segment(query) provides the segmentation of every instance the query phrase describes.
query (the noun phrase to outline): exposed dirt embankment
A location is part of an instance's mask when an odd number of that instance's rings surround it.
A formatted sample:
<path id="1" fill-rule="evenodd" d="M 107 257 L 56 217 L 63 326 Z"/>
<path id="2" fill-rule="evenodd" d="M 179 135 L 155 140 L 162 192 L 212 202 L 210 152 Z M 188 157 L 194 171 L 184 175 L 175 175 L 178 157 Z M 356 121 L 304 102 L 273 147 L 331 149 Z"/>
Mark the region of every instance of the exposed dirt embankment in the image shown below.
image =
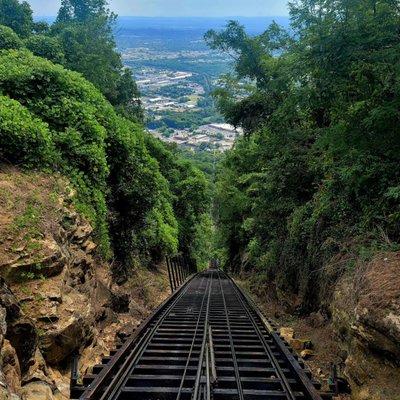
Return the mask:
<path id="1" fill-rule="evenodd" d="M 74 209 L 73 202 L 74 193 L 65 178 L 35 173 L 23 173 L 14 169 L 1 169 L 0 174 L 0 361 L 0 399 L 46 400 L 67 399 L 69 395 L 69 368 L 72 354 L 78 351 L 81 355 L 80 368 L 82 374 L 99 361 L 122 339 L 128 335 L 169 293 L 165 269 L 161 267 L 153 272 L 138 270 L 135 276 L 121 287 L 112 282 L 108 266 L 96 254 L 96 246 L 91 225 Z"/>
<path id="2" fill-rule="evenodd" d="M 363 400 L 400 400 L 400 262 L 400 252 L 377 255 L 370 263 L 362 264 L 353 272 L 343 277 L 336 286 L 332 307 L 332 315 L 333 325 L 342 349 L 346 352 L 347 356 L 345 360 L 344 371 L 350 382 L 353 389 L 353 398 Z"/>
<path id="3" fill-rule="evenodd" d="M 296 311 L 302 299 L 287 294 L 277 293 L 273 284 L 246 279 L 240 282 L 253 296 L 262 309 L 265 315 L 275 320 L 279 326 L 289 328 L 289 342 L 301 353 L 302 349 L 309 346 L 313 349 L 307 357 L 306 362 L 314 375 L 324 383 L 326 388 L 331 372 L 331 363 L 338 365 L 340 374 L 350 383 L 352 391 L 351 398 L 358 400 L 400 400 L 400 252 L 377 254 L 371 262 L 359 262 L 358 267 L 343 276 L 334 287 L 333 300 L 330 304 L 328 313 L 320 311 L 307 316 L 299 316 Z"/>

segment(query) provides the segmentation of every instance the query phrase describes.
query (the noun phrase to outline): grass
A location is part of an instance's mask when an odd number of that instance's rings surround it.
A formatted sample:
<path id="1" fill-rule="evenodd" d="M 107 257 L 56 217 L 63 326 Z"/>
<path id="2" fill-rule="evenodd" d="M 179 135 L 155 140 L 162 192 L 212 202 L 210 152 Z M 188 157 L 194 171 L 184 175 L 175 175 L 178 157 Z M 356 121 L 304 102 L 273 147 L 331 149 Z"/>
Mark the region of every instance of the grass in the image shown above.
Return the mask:
<path id="1" fill-rule="evenodd" d="M 18 256 L 31 259 L 34 255 L 45 251 L 43 239 L 47 237 L 53 237 L 57 230 L 62 214 L 61 198 L 67 197 L 70 190 L 68 182 L 56 174 L 47 175 L 42 173 L 19 170 L 13 167 L 0 166 L 0 238 L 4 238 L 0 242 L 0 264 L 8 262 Z"/>
<path id="2" fill-rule="evenodd" d="M 41 222 L 43 217 L 43 213 L 41 207 L 37 205 L 36 201 L 33 203 L 28 203 L 24 211 L 21 215 L 17 215 L 14 219 L 12 226 L 15 233 L 20 233 L 21 231 L 25 231 L 23 238 L 25 242 L 29 246 L 34 250 L 38 250 L 32 239 L 41 237 L 40 221 Z"/>

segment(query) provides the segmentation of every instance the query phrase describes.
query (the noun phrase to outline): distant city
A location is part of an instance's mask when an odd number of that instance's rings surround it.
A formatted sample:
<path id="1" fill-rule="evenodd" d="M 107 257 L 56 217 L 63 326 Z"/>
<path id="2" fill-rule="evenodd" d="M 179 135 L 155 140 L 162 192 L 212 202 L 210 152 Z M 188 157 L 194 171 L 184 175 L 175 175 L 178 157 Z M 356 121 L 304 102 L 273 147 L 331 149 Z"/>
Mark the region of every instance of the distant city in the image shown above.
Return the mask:
<path id="1" fill-rule="evenodd" d="M 157 121 L 163 121 L 165 113 L 169 111 L 174 113 L 201 112 L 201 101 L 206 94 L 204 87 L 198 83 L 191 81 L 194 76 L 192 72 L 164 70 L 145 67 L 136 73 L 137 83 L 143 95 L 142 100 L 148 120 L 149 132 L 162 140 L 195 150 L 215 150 L 224 151 L 232 147 L 237 136 L 243 131 L 227 124 L 217 122 L 194 126 L 189 121 L 187 126 L 171 128 L 167 124 L 157 127 Z M 167 93 L 170 95 L 164 95 L 160 93 Z M 154 122 L 156 127 L 152 129 Z M 171 121 L 170 125 L 175 123 Z"/>
<path id="2" fill-rule="evenodd" d="M 194 19 L 173 19 L 168 23 L 168 19 L 150 18 L 122 18 L 116 33 L 119 48 L 126 66 L 132 69 L 141 93 L 141 99 L 146 115 L 146 124 L 149 132 L 163 141 L 176 144 L 194 151 L 225 151 L 233 147 L 236 138 L 244 132 L 226 123 L 216 109 L 212 93 L 219 83 L 219 77 L 231 71 L 231 58 L 224 54 L 210 50 L 203 39 L 205 32 L 211 28 L 221 29 L 227 21 L 222 19 L 208 20 Z M 253 18 L 245 21 L 252 33 L 261 33 L 273 19 Z"/>

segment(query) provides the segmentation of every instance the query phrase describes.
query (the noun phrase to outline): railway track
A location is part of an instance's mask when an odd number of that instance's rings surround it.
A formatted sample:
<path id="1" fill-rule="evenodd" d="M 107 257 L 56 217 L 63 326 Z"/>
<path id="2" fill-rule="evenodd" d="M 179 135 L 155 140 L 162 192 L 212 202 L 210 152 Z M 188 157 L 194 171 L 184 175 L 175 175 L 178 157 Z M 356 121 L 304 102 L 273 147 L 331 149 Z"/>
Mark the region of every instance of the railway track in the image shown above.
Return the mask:
<path id="1" fill-rule="evenodd" d="M 312 380 L 309 372 L 263 316 L 252 302 L 226 274 L 216 268 L 191 276 L 147 321 L 145 321 L 126 343 L 93 368 L 93 374 L 83 377 L 83 386 L 75 385 L 71 386 L 71 398 L 85 400 L 245 400 L 268 400 L 289 399 L 320 400 L 329 396 L 318 393 L 319 385 Z"/>

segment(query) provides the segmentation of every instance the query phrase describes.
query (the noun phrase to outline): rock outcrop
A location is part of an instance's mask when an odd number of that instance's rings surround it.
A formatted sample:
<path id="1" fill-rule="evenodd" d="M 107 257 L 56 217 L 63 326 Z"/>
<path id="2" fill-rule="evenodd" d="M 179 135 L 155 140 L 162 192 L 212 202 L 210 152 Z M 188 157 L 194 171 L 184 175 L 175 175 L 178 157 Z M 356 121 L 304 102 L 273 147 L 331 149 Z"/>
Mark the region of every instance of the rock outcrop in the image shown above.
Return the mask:
<path id="1" fill-rule="evenodd" d="M 162 274 L 143 271 L 122 286 L 116 285 L 112 280 L 109 266 L 96 253 L 96 246 L 91 224 L 74 209 L 74 193 L 67 181 L 59 176 L 52 176 L 8 170 L 0 173 L 0 239 L 0 276 L 0 399 L 25 400 L 60 400 L 69 398 L 69 368 L 72 354 L 81 354 L 80 368 L 82 374 L 112 350 L 120 339 L 127 336 L 137 325 L 168 293 L 167 278 Z M 140 292 L 140 297 L 135 298 L 135 292 Z"/>
<path id="2" fill-rule="evenodd" d="M 332 307 L 334 325 L 346 354 L 344 373 L 350 381 L 355 398 L 361 400 L 391 400 L 400 399 L 400 349 L 400 253 L 387 253 L 378 256 L 368 264 L 360 266 L 355 272 L 344 277 L 337 286 Z"/>

